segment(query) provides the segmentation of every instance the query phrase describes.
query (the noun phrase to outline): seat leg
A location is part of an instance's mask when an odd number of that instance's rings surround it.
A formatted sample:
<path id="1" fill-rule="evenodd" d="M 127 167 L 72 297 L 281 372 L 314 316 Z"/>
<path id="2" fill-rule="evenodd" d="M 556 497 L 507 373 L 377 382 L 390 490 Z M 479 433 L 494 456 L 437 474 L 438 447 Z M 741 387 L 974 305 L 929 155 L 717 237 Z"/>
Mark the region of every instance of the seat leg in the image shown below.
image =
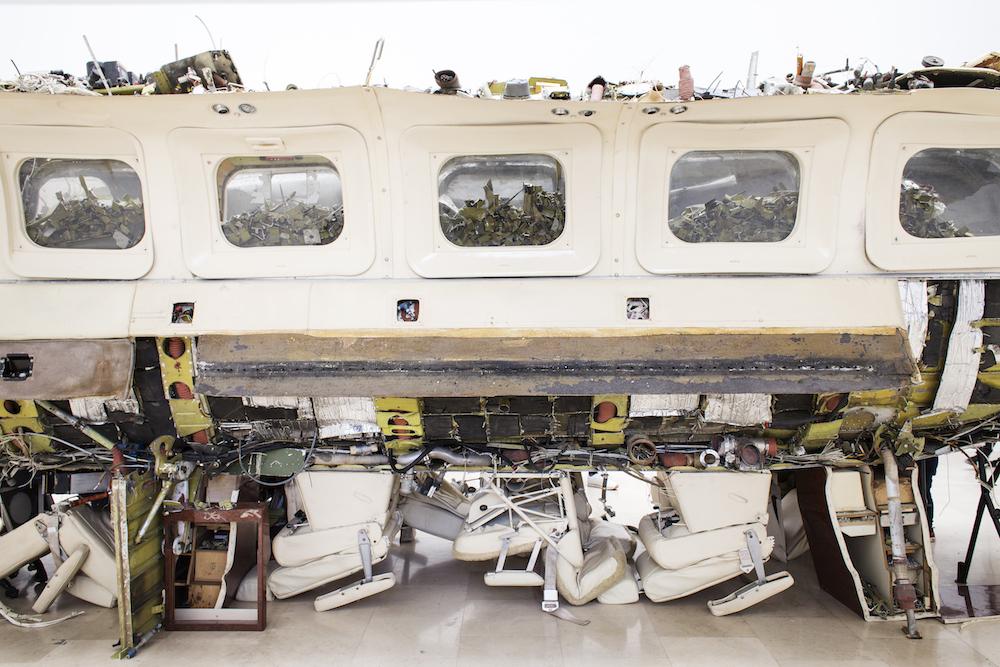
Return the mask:
<path id="1" fill-rule="evenodd" d="M 789 572 L 781 572 L 768 576 L 765 572 L 761 544 L 754 530 L 746 530 L 745 535 L 747 545 L 745 550 L 740 550 L 741 564 L 746 571 L 755 570 L 756 581 L 743 587 L 726 597 L 708 602 L 709 611 L 716 616 L 723 616 L 744 610 L 786 590 L 794 584 L 794 580 Z"/>
<path id="2" fill-rule="evenodd" d="M 375 576 L 373 572 L 373 560 L 371 540 L 366 530 L 362 529 L 358 533 L 358 545 L 359 553 L 362 563 L 363 579 L 347 586 L 316 598 L 314 602 L 315 611 L 328 611 L 371 596 L 389 589 L 394 586 L 396 582 L 395 576 L 392 572 Z"/>
<path id="3" fill-rule="evenodd" d="M 515 587 L 524 587 L 543 586 L 544 582 L 543 578 L 534 571 L 536 561 L 542 546 L 542 538 L 536 539 L 528 564 L 524 570 L 505 570 L 505 563 L 511 540 L 510 536 L 504 536 L 501 543 L 501 551 L 498 557 L 495 571 L 484 573 L 484 582 L 487 586 L 504 587 L 508 586 Z"/>

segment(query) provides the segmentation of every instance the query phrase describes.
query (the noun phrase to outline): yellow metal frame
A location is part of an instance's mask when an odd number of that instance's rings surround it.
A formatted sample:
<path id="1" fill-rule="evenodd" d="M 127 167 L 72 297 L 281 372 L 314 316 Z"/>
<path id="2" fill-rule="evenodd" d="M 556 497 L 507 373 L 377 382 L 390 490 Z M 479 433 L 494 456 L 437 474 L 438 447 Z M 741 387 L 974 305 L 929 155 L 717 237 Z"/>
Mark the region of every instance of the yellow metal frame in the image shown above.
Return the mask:
<path id="1" fill-rule="evenodd" d="M 24 440 L 28 445 L 32 453 L 50 451 L 52 450 L 51 440 L 44 436 L 45 428 L 39 418 L 38 409 L 33 400 L 17 400 L 9 399 L 18 404 L 20 409 L 16 414 L 7 410 L 5 406 L 6 400 L 0 401 L 0 431 L 4 434 L 18 434 L 20 429 L 26 429 L 37 435 L 25 435 Z"/>
<path id="2" fill-rule="evenodd" d="M 592 444 L 596 446 L 604 446 L 623 445 L 625 440 L 624 429 L 628 420 L 628 395 L 594 395 L 592 399 L 590 421 Z M 594 418 L 597 406 L 605 401 L 615 404 L 617 411 L 617 416 L 603 423 L 596 422 Z"/>
<path id="3" fill-rule="evenodd" d="M 377 423 L 386 441 L 386 446 L 392 449 L 410 449 L 423 444 L 424 430 L 421 415 L 421 407 L 419 399 L 400 397 L 376 397 L 375 402 Z M 390 419 L 401 417 L 407 421 L 406 425 L 391 424 Z"/>
<path id="4" fill-rule="evenodd" d="M 189 338 L 181 338 L 185 345 L 184 353 L 176 360 L 165 352 L 165 343 L 170 338 L 157 338 L 157 343 L 164 394 L 167 398 L 178 437 L 185 437 L 201 431 L 208 431 L 210 436 L 213 432 L 213 422 L 209 416 L 204 397 L 194 393 L 193 355 L 192 357 L 193 341 Z M 193 399 L 170 398 L 170 386 L 176 382 L 185 384 L 192 389 Z"/>

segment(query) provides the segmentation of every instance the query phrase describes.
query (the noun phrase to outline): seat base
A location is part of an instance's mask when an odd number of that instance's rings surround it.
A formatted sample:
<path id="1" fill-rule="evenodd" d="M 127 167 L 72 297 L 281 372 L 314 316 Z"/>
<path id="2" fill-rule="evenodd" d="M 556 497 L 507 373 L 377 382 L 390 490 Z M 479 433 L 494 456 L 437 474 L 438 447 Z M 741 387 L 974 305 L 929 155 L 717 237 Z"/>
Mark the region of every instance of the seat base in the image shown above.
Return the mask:
<path id="1" fill-rule="evenodd" d="M 521 570 L 509 570 L 507 571 L 498 571 L 488 572 L 484 574 L 484 582 L 487 586 L 498 587 L 538 587 L 543 586 L 544 580 L 542 576 L 534 572 Z"/>
<path id="2" fill-rule="evenodd" d="M 393 572 L 374 576 L 371 581 L 360 581 L 348 586 L 320 596 L 314 602 L 314 609 L 319 612 L 331 610 L 371 596 L 392 588 L 397 583 Z"/>
<path id="3" fill-rule="evenodd" d="M 794 584 L 794 580 L 791 574 L 783 571 L 767 576 L 763 583 L 756 581 L 739 589 L 727 597 L 708 602 L 708 607 L 713 616 L 724 616 L 744 610 L 786 590 Z"/>

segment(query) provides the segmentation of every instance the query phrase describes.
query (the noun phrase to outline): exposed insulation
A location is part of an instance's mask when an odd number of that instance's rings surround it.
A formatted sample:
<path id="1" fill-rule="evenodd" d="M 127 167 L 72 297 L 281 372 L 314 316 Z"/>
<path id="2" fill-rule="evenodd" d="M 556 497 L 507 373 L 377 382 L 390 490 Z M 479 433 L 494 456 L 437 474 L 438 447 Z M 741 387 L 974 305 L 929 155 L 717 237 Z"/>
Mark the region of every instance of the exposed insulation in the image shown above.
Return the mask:
<path id="1" fill-rule="evenodd" d="M 705 422 L 728 424 L 739 426 L 750 426 L 770 422 L 772 418 L 772 412 L 771 408 L 772 398 L 770 394 L 710 394 L 705 396 L 704 417 Z"/>
<path id="2" fill-rule="evenodd" d="M 313 398 L 312 403 L 321 438 L 352 436 L 367 434 L 376 434 L 380 432 L 376 417 L 374 399 L 366 397 L 331 397 L 329 398 Z"/>
<path id="3" fill-rule="evenodd" d="M 249 407 L 264 408 L 276 408 L 294 410 L 298 411 L 298 415 L 299 420 L 314 419 L 314 414 L 312 400 L 308 398 L 291 396 L 249 396 L 243 398 L 243 403 Z"/>
<path id="4" fill-rule="evenodd" d="M 900 298 L 905 321 L 907 325 L 909 345 L 914 359 L 920 361 L 922 354 L 927 335 L 929 318 L 927 292 L 927 284 L 925 280 L 910 279 L 899 281 Z"/>
<path id="5" fill-rule="evenodd" d="M 956 317 L 949 340 L 945 365 L 933 406 L 933 411 L 962 412 L 968 407 L 979 371 L 983 334 L 980 328 L 972 326 L 973 322 L 983 318 L 985 305 L 985 285 L 983 280 L 963 280 L 960 284 Z"/>
<path id="6" fill-rule="evenodd" d="M 629 417 L 662 417 L 686 415 L 697 410 L 700 403 L 700 394 L 646 394 L 644 395 L 631 395 L 629 410 Z"/>
<path id="7" fill-rule="evenodd" d="M 107 413 L 105 407 L 106 397 L 84 397 L 84 398 L 69 399 L 70 409 L 73 415 L 84 419 L 92 423 L 101 424 L 107 422 Z"/>

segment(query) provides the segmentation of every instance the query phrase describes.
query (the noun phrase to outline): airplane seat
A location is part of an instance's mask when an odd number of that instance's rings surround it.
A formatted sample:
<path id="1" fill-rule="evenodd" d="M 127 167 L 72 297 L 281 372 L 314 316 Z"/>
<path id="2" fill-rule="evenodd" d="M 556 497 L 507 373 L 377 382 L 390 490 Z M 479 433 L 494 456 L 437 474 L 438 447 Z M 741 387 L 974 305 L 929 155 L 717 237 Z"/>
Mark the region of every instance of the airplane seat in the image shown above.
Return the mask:
<path id="1" fill-rule="evenodd" d="M 552 495 L 533 501 L 529 500 L 520 504 L 522 511 L 529 512 L 537 529 L 531 526 L 516 513 L 512 511 L 497 491 L 487 488 L 480 491 L 469 499 L 470 509 L 461 530 L 454 538 L 452 551 L 455 558 L 464 561 L 483 561 L 497 559 L 503 553 L 507 556 L 526 555 L 532 553 L 539 538 L 539 529 L 546 535 L 563 532 L 567 525 L 567 518 L 561 514 L 558 502 Z"/>
<path id="2" fill-rule="evenodd" d="M 268 588 L 275 598 L 282 599 L 294 596 L 362 571 L 365 577 L 359 582 L 318 597 L 313 604 L 317 611 L 326 611 L 381 592 L 396 585 L 393 573 L 373 575 L 372 565 L 386 559 L 391 541 L 401 526 L 401 518 L 394 506 L 397 479 L 389 473 L 350 470 L 333 472 L 309 471 L 299 473 L 293 481 L 308 523 L 287 525 L 272 541 L 272 553 L 279 566 L 268 577 Z"/>
<path id="3" fill-rule="evenodd" d="M 25 565 L 49 553 L 52 549 L 47 537 L 50 526 L 55 528 L 59 552 L 56 570 L 33 607 L 37 613 L 44 613 L 61 593 L 67 592 L 84 601 L 108 608 L 114 607 L 117 601 L 117 577 L 114 555 L 114 537 L 109 514 L 87 505 L 80 505 L 61 513 L 53 512 L 43 513 L 15 529 L 0 536 L 0 578 L 9 576 Z"/>
<path id="4" fill-rule="evenodd" d="M 567 478 L 561 482 L 565 490 L 564 495 L 572 506 L 567 508 L 568 522 L 567 532 L 557 542 L 556 581 L 559 593 L 572 605 L 581 605 L 596 599 L 607 604 L 625 604 L 638 601 L 638 587 L 628 561 L 629 557 L 614 525 L 604 521 L 590 522 L 590 507 L 585 495 L 569 493 L 570 484 Z"/>
<path id="5" fill-rule="evenodd" d="M 471 507 L 470 502 L 457 486 L 446 480 L 441 480 L 430 495 L 415 492 L 405 495 L 400 505 L 404 525 L 453 542 L 463 528 Z"/>
<path id="6" fill-rule="evenodd" d="M 638 527 L 639 537 L 646 550 L 635 561 L 645 595 L 654 602 L 663 602 L 686 596 L 744 574 L 756 571 L 757 581 L 722 599 L 709 602 L 710 612 L 720 616 L 736 612 L 758 603 L 790 587 L 795 582 L 787 572 L 765 576 L 763 566 L 773 550 L 773 538 L 768 538 L 766 529 L 770 482 L 770 473 L 676 471 L 658 476 L 673 511 L 659 511 L 643 517 Z"/>

